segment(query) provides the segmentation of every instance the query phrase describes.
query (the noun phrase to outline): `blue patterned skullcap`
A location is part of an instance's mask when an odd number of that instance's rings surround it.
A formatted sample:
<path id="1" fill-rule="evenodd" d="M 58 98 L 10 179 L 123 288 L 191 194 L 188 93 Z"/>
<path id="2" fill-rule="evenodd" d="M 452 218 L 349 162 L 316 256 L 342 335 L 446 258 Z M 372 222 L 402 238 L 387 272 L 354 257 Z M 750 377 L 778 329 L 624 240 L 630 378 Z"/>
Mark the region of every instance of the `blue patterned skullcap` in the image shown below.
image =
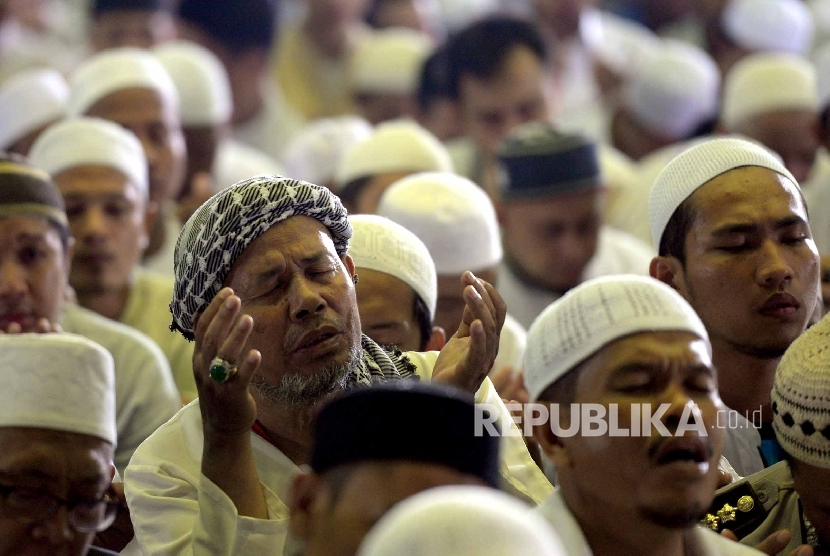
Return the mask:
<path id="1" fill-rule="evenodd" d="M 174 263 L 175 282 L 173 299 L 169 307 L 173 315 L 172 331 L 178 330 L 188 339 L 194 339 L 194 322 L 197 315 L 206 308 L 221 288 L 224 280 L 235 260 L 250 243 L 276 224 L 293 216 L 308 216 L 321 222 L 330 231 L 338 255 L 342 256 L 347 252 L 352 229 L 347 217 L 347 212 L 337 197 L 324 187 L 275 175 L 259 175 L 238 183 L 219 192 L 208 200 L 191 216 L 182 229 L 175 248 Z"/>

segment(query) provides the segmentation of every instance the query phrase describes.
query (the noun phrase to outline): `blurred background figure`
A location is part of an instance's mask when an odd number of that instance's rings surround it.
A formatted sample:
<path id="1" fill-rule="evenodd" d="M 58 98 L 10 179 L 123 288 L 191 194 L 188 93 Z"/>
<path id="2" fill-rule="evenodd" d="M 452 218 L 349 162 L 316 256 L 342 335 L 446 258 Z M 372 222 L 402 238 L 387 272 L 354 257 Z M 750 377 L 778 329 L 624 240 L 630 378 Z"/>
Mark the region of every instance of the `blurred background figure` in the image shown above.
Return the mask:
<path id="1" fill-rule="evenodd" d="M 90 5 L 91 25 L 89 31 L 89 41 L 92 51 L 99 51 L 111 48 L 127 46 L 150 48 L 160 43 L 173 39 L 176 35 L 175 12 L 176 0 L 92 0 Z"/>
<path id="2" fill-rule="evenodd" d="M 21 71 L 0 86 L 0 150 L 25 156 L 38 136 L 51 124 L 65 116 L 69 97 L 69 87 L 62 75 L 54 69 L 34 69 Z"/>
<path id="3" fill-rule="evenodd" d="M 398 28 L 408 28 L 429 35 L 436 40 L 443 40 L 445 36 L 445 30 L 440 20 L 440 4 L 438 0 L 371 0 L 365 14 L 365 20 L 372 27 L 377 29 Z"/>

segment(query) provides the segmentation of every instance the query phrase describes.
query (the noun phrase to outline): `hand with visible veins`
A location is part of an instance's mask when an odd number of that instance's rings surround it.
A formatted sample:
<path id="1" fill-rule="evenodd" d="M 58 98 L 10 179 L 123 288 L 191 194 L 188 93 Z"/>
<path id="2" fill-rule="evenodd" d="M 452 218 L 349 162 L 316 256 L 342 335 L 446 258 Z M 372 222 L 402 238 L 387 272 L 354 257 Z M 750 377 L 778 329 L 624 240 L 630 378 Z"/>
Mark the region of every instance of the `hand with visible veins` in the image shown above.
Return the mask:
<path id="1" fill-rule="evenodd" d="M 492 285 L 475 277 L 469 270 L 462 275 L 463 293 L 466 304 L 462 320 L 458 330 L 441 350 L 434 367 L 433 380 L 450 384 L 473 393 L 477 391 L 491 369 L 498 352 L 500 334 L 506 315 L 506 304 Z"/>

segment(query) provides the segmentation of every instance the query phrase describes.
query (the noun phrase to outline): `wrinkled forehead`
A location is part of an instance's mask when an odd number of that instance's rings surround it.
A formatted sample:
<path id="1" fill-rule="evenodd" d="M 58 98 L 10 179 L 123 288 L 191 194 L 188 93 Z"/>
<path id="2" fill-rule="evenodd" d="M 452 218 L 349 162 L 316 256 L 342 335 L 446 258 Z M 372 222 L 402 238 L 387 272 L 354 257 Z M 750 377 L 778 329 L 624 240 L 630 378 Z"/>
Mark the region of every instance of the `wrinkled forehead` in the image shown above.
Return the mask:
<path id="1" fill-rule="evenodd" d="M 34 479 L 74 480 L 86 484 L 110 481 L 109 471 L 114 450 L 112 445 L 103 439 L 88 435 L 56 430 L 28 427 L 13 426 L 0 428 L 0 477 L 7 475 L 30 477 Z"/>

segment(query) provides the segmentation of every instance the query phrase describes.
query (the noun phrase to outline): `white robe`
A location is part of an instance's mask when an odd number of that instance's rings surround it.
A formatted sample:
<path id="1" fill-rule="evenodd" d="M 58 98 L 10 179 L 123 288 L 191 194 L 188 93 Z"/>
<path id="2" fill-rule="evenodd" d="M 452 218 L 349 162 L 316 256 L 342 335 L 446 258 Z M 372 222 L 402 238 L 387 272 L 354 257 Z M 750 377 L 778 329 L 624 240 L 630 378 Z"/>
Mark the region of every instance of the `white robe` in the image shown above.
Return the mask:
<path id="1" fill-rule="evenodd" d="M 125 474 L 125 491 L 135 530 L 136 537 L 121 554 L 127 555 L 164 556 L 275 556 L 293 553 L 295 542 L 288 535 L 290 481 L 299 468 L 277 449 L 255 434 L 250 434 L 256 464 L 270 519 L 264 520 L 239 516 L 232 501 L 222 490 L 201 474 L 203 437 L 198 399 L 183 409 L 138 449 Z M 521 436 L 504 436 L 501 442 L 501 471 L 505 490 L 538 504 L 552 493 L 552 487 L 531 458 Z M 418 369 L 417 374 L 424 380 L 430 380 L 437 352 L 407 354 Z M 488 379 L 476 394 L 476 402 L 499 406 L 503 419 L 510 419 L 509 414 Z"/>

